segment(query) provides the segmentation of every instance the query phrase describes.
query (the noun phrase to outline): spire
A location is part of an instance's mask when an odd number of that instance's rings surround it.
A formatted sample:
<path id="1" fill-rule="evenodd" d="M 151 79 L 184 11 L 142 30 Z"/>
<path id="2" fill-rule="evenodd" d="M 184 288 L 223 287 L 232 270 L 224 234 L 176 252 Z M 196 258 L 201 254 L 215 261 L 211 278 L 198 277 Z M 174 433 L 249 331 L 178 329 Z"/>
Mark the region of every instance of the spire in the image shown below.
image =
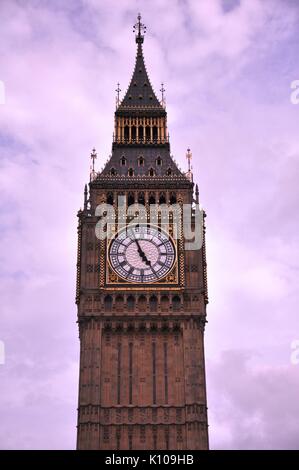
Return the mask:
<path id="1" fill-rule="evenodd" d="M 143 55 L 142 44 L 144 40 L 144 35 L 146 31 L 146 26 L 141 21 L 141 15 L 139 14 L 137 18 L 137 22 L 134 26 L 135 38 L 137 45 L 137 53 L 134 71 L 131 80 L 130 84 L 125 95 L 118 108 L 120 110 L 127 107 L 132 108 L 138 107 L 139 108 L 157 108 L 163 111 L 163 108 L 155 94 L 149 79 L 146 69 Z"/>

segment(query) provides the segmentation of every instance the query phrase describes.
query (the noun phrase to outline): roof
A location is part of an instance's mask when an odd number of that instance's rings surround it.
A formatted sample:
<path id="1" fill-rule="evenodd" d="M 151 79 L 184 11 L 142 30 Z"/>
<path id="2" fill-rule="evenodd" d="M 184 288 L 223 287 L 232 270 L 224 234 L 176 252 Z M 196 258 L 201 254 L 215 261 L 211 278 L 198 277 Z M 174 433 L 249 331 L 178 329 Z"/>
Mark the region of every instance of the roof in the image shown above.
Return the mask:
<path id="1" fill-rule="evenodd" d="M 133 74 L 128 88 L 126 93 L 117 110 L 119 111 L 134 107 L 141 108 L 158 109 L 162 111 L 165 110 L 156 96 L 148 76 L 144 60 L 142 45 L 143 37 L 136 36 L 137 48 L 137 52 L 135 66 Z"/>

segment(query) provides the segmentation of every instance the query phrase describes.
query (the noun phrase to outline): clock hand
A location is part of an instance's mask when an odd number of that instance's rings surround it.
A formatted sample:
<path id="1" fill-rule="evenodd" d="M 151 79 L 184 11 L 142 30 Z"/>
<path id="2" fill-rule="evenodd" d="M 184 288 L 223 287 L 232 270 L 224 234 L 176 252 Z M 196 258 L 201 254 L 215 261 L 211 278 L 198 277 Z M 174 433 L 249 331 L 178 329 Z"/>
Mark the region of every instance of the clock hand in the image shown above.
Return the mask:
<path id="1" fill-rule="evenodd" d="M 135 241 L 138 249 L 138 252 L 142 259 L 146 264 L 146 265 L 150 266 L 151 265 L 151 261 L 148 260 L 146 256 L 141 247 L 137 238 L 134 238 Z"/>

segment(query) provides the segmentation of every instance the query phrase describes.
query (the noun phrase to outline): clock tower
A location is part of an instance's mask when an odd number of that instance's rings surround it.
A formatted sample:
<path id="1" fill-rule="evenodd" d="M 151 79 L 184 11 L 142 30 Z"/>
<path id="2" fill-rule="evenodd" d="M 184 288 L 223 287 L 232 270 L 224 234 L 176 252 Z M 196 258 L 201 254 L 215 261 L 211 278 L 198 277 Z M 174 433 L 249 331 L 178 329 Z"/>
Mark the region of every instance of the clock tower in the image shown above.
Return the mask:
<path id="1" fill-rule="evenodd" d="M 148 449 L 155 450 L 208 449 L 208 435 L 204 345 L 204 329 L 206 321 L 207 285 L 204 227 L 204 213 L 199 206 L 198 188 L 194 184 L 190 165 L 191 153 L 187 153 L 189 168 L 185 174 L 180 170 L 171 156 L 163 87 L 161 102 L 157 99 L 146 70 L 142 48 L 145 30 L 139 14 L 135 28 L 137 51 L 134 73 L 124 98 L 120 101 L 118 85 L 112 153 L 102 172 L 96 173 L 94 169 L 95 150 L 92 154 L 93 163 L 89 187 L 85 186 L 83 210 L 79 211 L 76 303 L 78 307 L 78 317 L 80 344 L 80 364 L 77 449 L 131 450 Z"/>

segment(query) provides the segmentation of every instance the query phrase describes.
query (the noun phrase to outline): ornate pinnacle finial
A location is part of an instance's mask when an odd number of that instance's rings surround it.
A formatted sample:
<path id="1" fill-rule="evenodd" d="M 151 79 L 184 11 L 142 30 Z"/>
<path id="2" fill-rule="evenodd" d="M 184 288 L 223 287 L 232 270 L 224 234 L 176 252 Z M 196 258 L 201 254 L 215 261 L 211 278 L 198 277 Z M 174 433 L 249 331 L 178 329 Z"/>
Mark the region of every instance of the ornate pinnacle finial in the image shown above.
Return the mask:
<path id="1" fill-rule="evenodd" d="M 84 191 L 84 210 L 88 209 L 87 208 L 87 199 L 88 193 L 87 184 L 85 184 Z"/>
<path id="2" fill-rule="evenodd" d="M 191 162 L 192 158 L 192 154 L 190 150 L 190 148 L 188 148 L 187 151 L 186 156 L 188 163 L 188 170 L 186 176 L 190 179 L 188 180 L 193 181 L 193 176 Z"/>
<path id="3" fill-rule="evenodd" d="M 93 181 L 95 179 L 96 175 L 95 169 L 94 168 L 94 164 L 95 160 L 97 157 L 96 149 L 94 148 L 93 147 L 91 154 L 92 166 L 91 164 L 90 171 L 90 181 Z"/>
<path id="4" fill-rule="evenodd" d="M 121 88 L 120 90 L 120 85 L 121 84 L 117 83 L 117 89 L 115 90 L 117 94 L 116 99 L 116 109 L 119 106 L 120 102 L 119 96 L 120 94 Z"/>
<path id="5" fill-rule="evenodd" d="M 136 38 L 136 43 L 143 43 L 144 37 L 145 32 L 146 34 L 146 26 L 142 23 L 141 22 L 141 15 L 139 12 L 137 19 L 137 21 L 133 28 L 133 32 L 135 32 Z"/>
<path id="6" fill-rule="evenodd" d="M 188 148 L 187 151 L 186 156 L 188 163 L 188 172 L 192 171 L 191 170 L 191 165 L 192 153 L 190 152 L 190 148 Z"/>
<path id="7" fill-rule="evenodd" d="M 164 83 L 162 81 L 161 86 L 161 90 L 160 88 L 161 96 L 161 103 L 164 108 L 165 108 L 166 104 L 165 97 L 164 93 L 165 93 Z"/>

